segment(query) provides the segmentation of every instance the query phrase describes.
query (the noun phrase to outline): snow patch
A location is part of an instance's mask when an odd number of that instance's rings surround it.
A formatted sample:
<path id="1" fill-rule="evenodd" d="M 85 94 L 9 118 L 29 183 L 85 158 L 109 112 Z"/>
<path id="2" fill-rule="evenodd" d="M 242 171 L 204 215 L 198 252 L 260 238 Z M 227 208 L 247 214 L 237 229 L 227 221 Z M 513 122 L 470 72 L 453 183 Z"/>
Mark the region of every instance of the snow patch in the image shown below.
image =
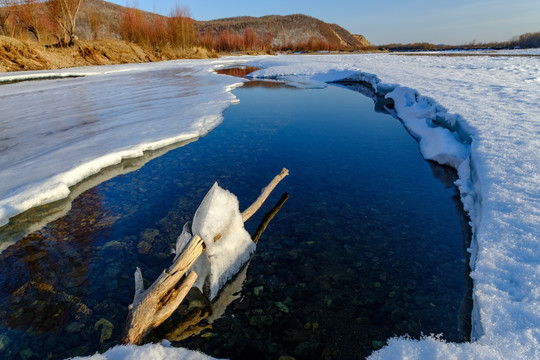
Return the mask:
<path id="1" fill-rule="evenodd" d="M 84 357 L 76 357 L 72 360 L 80 360 L 84 359 L 89 360 L 211 360 L 216 359 L 202 353 L 182 348 L 171 347 L 168 343 L 163 344 L 147 344 L 142 346 L 130 345 L 119 345 L 112 348 L 101 354 L 96 353 L 96 355 Z"/>

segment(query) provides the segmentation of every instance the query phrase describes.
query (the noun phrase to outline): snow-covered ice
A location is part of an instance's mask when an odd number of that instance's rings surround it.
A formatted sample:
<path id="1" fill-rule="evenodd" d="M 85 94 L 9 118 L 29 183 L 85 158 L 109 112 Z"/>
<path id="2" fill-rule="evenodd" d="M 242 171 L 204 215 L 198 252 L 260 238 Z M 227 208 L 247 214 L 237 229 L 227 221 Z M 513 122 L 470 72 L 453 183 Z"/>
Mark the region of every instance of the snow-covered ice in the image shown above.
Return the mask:
<path id="1" fill-rule="evenodd" d="M 255 250 L 256 246 L 245 228 L 237 197 L 230 192 L 220 187 L 216 182 L 205 196 L 194 216 L 191 232 L 189 226 L 185 225 L 182 233 L 177 241 L 175 252 L 178 257 L 193 234 L 199 235 L 204 241 L 206 248 L 205 252 L 198 258 L 191 268 L 198 276 L 195 286 L 199 288 L 212 301 L 225 283 L 236 275 L 247 262 Z"/>
<path id="2" fill-rule="evenodd" d="M 221 122 L 221 111 L 235 99 L 229 91 L 239 80 L 209 73 L 213 67 L 239 63 L 262 67 L 253 77 L 278 79 L 306 86 L 324 86 L 325 82 L 347 79 L 368 82 L 378 93 L 394 99 L 396 114 L 419 141 L 420 150 L 425 157 L 456 167 L 460 178 L 458 183 L 465 209 L 470 213 L 473 232 L 471 264 L 473 283 L 473 341 L 465 344 L 447 343 L 436 337 L 414 340 L 403 338 L 391 339 L 387 346 L 371 355 L 373 359 L 540 359 L 540 122 L 538 100 L 540 96 L 540 58 L 536 56 L 408 56 L 385 54 L 362 54 L 358 55 L 329 55 L 246 57 L 68 70 L 67 73 L 87 75 L 83 78 L 54 80 L 0 86 L 0 102 L 3 113 L 0 124 L 0 219 L 4 224 L 9 217 L 27 208 L 65 195 L 69 186 L 105 166 L 127 156 L 135 156 L 145 149 L 203 134 Z M 165 86 L 154 92 L 152 86 Z"/>
<path id="3" fill-rule="evenodd" d="M 80 76 L 76 78 L 24 82 L 0 86 L 0 107 L 2 111 L 0 122 L 0 226 L 6 224 L 9 218 L 30 208 L 67 197 L 70 187 L 108 166 L 118 163 L 124 158 L 141 156 L 143 152 L 204 135 L 222 121 L 222 111 L 236 99 L 228 90 L 239 84 L 241 80 L 211 73 L 211 62 L 200 64 L 191 62 L 111 66 L 28 73 L 0 74 L 0 81 L 34 78 Z"/>

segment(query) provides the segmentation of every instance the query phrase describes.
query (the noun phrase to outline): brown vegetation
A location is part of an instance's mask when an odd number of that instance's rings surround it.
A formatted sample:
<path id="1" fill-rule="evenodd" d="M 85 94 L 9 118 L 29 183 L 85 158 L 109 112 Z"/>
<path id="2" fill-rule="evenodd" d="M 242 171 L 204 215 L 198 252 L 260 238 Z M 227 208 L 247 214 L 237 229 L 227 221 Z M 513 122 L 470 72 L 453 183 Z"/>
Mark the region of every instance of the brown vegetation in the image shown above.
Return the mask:
<path id="1" fill-rule="evenodd" d="M 515 38 L 510 41 L 510 46 L 512 47 L 529 48 L 539 48 L 540 46 L 540 32 L 535 32 L 537 33 L 529 33 L 523 34 Z"/>
<path id="2" fill-rule="evenodd" d="M 73 42 L 76 37 L 75 32 L 77 19 L 83 0 L 48 0 L 46 4 L 50 18 L 52 18 L 57 25 L 62 35 L 60 38 L 60 43 L 69 45 L 73 45 Z"/>
<path id="3" fill-rule="evenodd" d="M 519 48 L 540 47 L 540 33 L 527 33 L 506 42 L 481 44 L 476 43 L 460 46 L 436 45 L 428 43 L 396 44 L 373 46 L 361 35 L 352 34 L 336 24 L 328 24 L 314 18 L 300 14 L 284 16 L 239 17 L 206 21 L 196 21 L 190 18 L 188 10 L 177 5 L 168 17 L 139 10 L 135 8 L 127 8 L 101 0 L 0 0 L 0 71 L 53 68 L 84 65 L 166 60 L 181 58 L 215 57 L 220 53 L 271 53 L 275 51 L 298 52 L 371 50 L 394 51 L 405 51 L 492 48 Z"/>
<path id="4" fill-rule="evenodd" d="M 282 16 L 272 15 L 258 18 L 254 17 L 239 17 L 220 19 L 209 21 L 196 21 L 195 26 L 199 33 L 212 34 L 216 37 L 231 39 L 227 42 L 233 44 L 232 48 L 238 50 L 234 44 L 235 40 L 230 38 L 238 36 L 237 41 L 248 31 L 257 39 L 258 49 L 271 49 L 275 51 L 309 51 L 332 50 L 358 50 L 370 45 L 362 35 L 352 35 L 346 30 L 335 24 L 329 24 L 305 15 L 297 14 L 295 15 Z"/>

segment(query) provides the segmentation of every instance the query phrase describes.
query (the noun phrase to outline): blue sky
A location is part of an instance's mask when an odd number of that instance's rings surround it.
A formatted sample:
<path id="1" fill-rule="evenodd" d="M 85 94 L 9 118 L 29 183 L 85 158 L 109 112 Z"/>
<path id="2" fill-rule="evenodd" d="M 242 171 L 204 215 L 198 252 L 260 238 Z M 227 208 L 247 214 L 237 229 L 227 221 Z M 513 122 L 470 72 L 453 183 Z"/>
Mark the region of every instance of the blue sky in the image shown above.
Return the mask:
<path id="1" fill-rule="evenodd" d="M 452 44 L 463 44 L 473 42 L 504 41 L 523 33 L 540 31 L 540 0 L 407 0 L 325 0 L 272 0 L 268 1 L 246 0 L 233 1 L 213 0 L 184 0 L 179 2 L 175 0 L 138 0 L 134 1 L 114 0 L 113 2 L 124 6 L 129 5 L 145 10 L 168 15 L 177 4 L 187 7 L 192 17 L 197 20 L 206 20 L 243 15 L 260 16 L 275 14 L 283 15 L 301 13 L 315 17 L 327 22 L 339 24 L 351 32 L 364 35 L 373 44 L 425 42 Z"/>

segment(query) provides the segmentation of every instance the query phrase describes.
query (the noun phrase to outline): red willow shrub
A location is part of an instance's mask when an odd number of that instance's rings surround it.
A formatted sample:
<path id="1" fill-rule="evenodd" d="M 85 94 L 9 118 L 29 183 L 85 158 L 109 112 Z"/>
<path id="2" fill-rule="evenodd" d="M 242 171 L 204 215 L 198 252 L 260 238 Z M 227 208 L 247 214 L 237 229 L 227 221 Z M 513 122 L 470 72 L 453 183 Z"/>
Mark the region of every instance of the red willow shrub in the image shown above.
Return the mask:
<path id="1" fill-rule="evenodd" d="M 177 7 L 170 17 L 166 18 L 152 14 L 144 13 L 143 11 L 133 8 L 126 9 L 120 26 L 120 35 L 122 39 L 147 47 L 159 48 L 167 46 L 173 48 L 188 49 L 195 45 L 195 32 L 193 22 L 185 13 L 181 8 Z"/>
<path id="2" fill-rule="evenodd" d="M 187 49 L 193 47 L 195 44 L 196 36 L 193 21 L 190 17 L 187 9 L 176 5 L 175 9 L 172 11 L 170 16 L 167 20 L 167 24 L 166 29 L 169 46 L 183 49 Z"/>
<path id="3" fill-rule="evenodd" d="M 252 27 L 248 27 L 241 32 L 231 33 L 229 29 L 225 28 L 220 31 L 214 36 L 207 30 L 204 35 L 205 39 L 210 39 L 211 35 L 213 48 L 212 49 L 218 52 L 229 52 L 252 51 L 268 51 L 272 49 L 271 43 L 272 37 L 268 34 L 262 37 L 260 37 Z"/>
<path id="4" fill-rule="evenodd" d="M 304 42 L 300 42 L 294 43 L 290 42 L 284 45 L 276 47 L 274 50 L 281 51 L 304 52 L 321 51 L 336 51 L 340 50 L 339 44 L 330 42 L 321 38 L 311 37 L 308 41 Z"/>
<path id="5" fill-rule="evenodd" d="M 37 42 L 48 42 L 53 41 L 59 37 L 59 30 L 57 25 L 53 20 L 51 14 L 43 2 L 39 0 L 0 0 L 0 34 L 16 37 L 25 40 L 34 38 Z"/>

